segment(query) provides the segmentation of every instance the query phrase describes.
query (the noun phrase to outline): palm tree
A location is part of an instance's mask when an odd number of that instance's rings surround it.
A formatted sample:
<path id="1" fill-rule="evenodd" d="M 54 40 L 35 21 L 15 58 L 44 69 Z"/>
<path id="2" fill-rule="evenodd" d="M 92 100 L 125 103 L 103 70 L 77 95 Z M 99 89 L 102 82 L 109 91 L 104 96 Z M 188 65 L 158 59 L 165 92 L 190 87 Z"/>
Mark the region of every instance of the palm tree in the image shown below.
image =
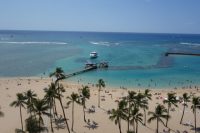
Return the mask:
<path id="1" fill-rule="evenodd" d="M 130 129 L 129 127 L 130 125 L 130 112 L 133 105 L 133 103 L 135 99 L 136 92 L 132 91 L 128 91 L 127 101 L 128 103 L 128 114 L 127 119 L 128 133 Z"/>
<path id="2" fill-rule="evenodd" d="M 137 113 L 136 117 L 135 115 L 136 119 L 135 117 L 136 125 L 136 133 L 138 133 L 138 123 L 139 121 L 142 125 L 143 124 L 142 120 L 143 114 L 141 113 Z"/>
<path id="3" fill-rule="evenodd" d="M 72 104 L 72 125 L 71 129 L 73 132 L 74 120 L 74 103 L 76 102 L 77 103 L 81 103 L 79 102 L 79 98 L 78 94 L 73 92 L 70 97 L 66 97 L 71 100 L 67 103 L 68 106 L 71 102 Z"/>
<path id="4" fill-rule="evenodd" d="M 156 133 L 159 133 L 159 122 L 163 123 L 163 125 L 165 125 L 163 119 L 162 121 L 162 117 L 164 119 L 168 119 L 169 118 L 169 114 L 168 116 L 166 108 L 162 105 L 158 104 L 160 105 L 157 105 L 156 109 L 155 107 L 155 112 L 148 112 L 148 115 L 152 115 L 148 120 L 149 124 L 152 120 L 156 120 L 157 122 L 157 124 Z"/>
<path id="5" fill-rule="evenodd" d="M 130 115 L 130 123 L 132 124 L 133 128 L 133 132 L 135 133 L 135 115 L 136 115 L 138 111 L 135 109 L 138 109 L 135 105 L 132 110 L 131 108 Z"/>
<path id="6" fill-rule="evenodd" d="M 143 124 L 142 121 L 143 114 L 141 113 L 139 113 L 139 108 L 135 107 L 133 108 L 135 109 L 131 110 L 131 123 L 133 124 L 134 132 L 137 133 L 138 133 L 138 124 L 139 122 Z M 135 122 L 136 124 L 136 130 L 135 127 Z"/>
<path id="7" fill-rule="evenodd" d="M 29 116 L 31 117 L 27 118 L 25 122 L 26 122 L 26 130 L 30 133 L 38 133 L 42 131 L 47 130 L 47 128 L 43 127 L 45 126 L 39 127 L 38 122 L 39 124 L 39 120 L 33 117 L 34 116 Z"/>
<path id="8" fill-rule="evenodd" d="M 48 87 L 50 88 L 45 88 L 44 90 L 46 94 L 45 93 L 44 99 L 48 105 L 49 106 L 50 120 L 51 127 L 51 131 L 54 132 L 52 124 L 52 110 L 54 102 L 53 100 L 56 95 L 56 92 L 54 87 L 54 83 L 50 83 L 52 84 Z"/>
<path id="9" fill-rule="evenodd" d="M 33 102 L 36 98 L 37 96 L 38 95 L 33 92 L 34 91 L 29 90 L 28 91 L 24 93 L 26 99 L 27 99 L 26 103 L 27 101 L 27 105 L 28 113 L 29 111 L 32 116 L 33 106 Z"/>
<path id="10" fill-rule="evenodd" d="M 49 74 L 51 75 L 49 75 L 50 77 L 55 76 L 56 78 L 55 84 L 57 84 L 58 81 L 64 79 L 65 77 L 65 75 L 63 69 L 61 67 L 57 67 L 55 71 Z"/>
<path id="11" fill-rule="evenodd" d="M 119 131 L 121 133 L 122 133 L 121 128 L 121 117 L 123 114 L 122 109 L 121 111 L 118 107 L 118 109 L 114 110 L 116 109 L 112 109 L 111 114 L 112 115 L 108 118 L 111 119 L 113 121 L 114 119 L 116 126 L 118 123 Z"/>
<path id="12" fill-rule="evenodd" d="M 50 116 L 49 112 L 48 114 L 47 111 L 49 108 L 49 107 L 46 102 L 46 101 L 42 99 L 43 100 L 39 99 L 35 99 L 37 100 L 34 100 L 34 110 L 36 113 L 37 116 L 38 114 L 39 122 L 39 128 L 41 128 L 42 123 L 43 125 L 43 120 L 42 115 L 45 115 Z"/>
<path id="13" fill-rule="evenodd" d="M 192 99 L 192 104 L 191 108 L 193 109 L 194 117 L 195 129 L 195 133 L 196 133 L 196 109 L 199 108 L 200 108 L 200 97 L 195 97 L 195 95 Z"/>
<path id="14" fill-rule="evenodd" d="M 145 91 L 143 95 L 144 95 L 145 100 L 147 100 L 147 104 L 148 104 L 148 100 L 152 100 L 151 99 L 152 94 L 151 94 L 149 89 L 145 89 Z M 146 106 L 143 108 L 144 112 L 144 125 L 146 125 L 146 111 L 147 107 L 146 109 L 147 106 Z"/>
<path id="15" fill-rule="evenodd" d="M 22 109 L 21 111 L 22 107 L 25 108 L 25 104 L 26 104 L 25 100 L 26 100 L 25 96 L 21 93 L 17 93 L 16 96 L 17 96 L 17 100 L 12 102 L 10 105 L 11 106 L 19 107 L 20 109 L 20 116 L 21 120 L 22 132 L 23 130 L 23 126 L 22 113 Z"/>
<path id="16" fill-rule="evenodd" d="M 183 109 L 182 118 L 181 116 L 180 124 L 182 124 L 183 116 L 184 116 L 185 108 L 186 107 L 188 106 L 187 103 L 190 102 L 190 95 L 189 97 L 188 93 L 184 93 L 182 99 L 183 97 L 183 103 L 184 101 L 183 106 L 184 106 Z"/>
<path id="17" fill-rule="evenodd" d="M 118 108 L 125 112 L 127 109 L 127 103 L 125 99 L 121 99 L 123 100 L 119 101 L 118 106 Z"/>
<path id="18" fill-rule="evenodd" d="M 55 86 L 56 88 L 56 85 L 59 89 L 59 81 L 63 79 L 65 79 L 65 77 L 64 70 L 60 67 L 56 67 L 56 70 L 54 72 L 50 73 L 50 75 L 48 76 L 52 77 L 52 76 L 56 77 Z M 55 112 L 57 116 L 56 105 L 56 103 L 55 105 Z M 59 91 L 61 90 L 57 89 L 58 93 L 61 93 Z M 55 99 L 54 102 L 55 103 Z"/>
<path id="19" fill-rule="evenodd" d="M 152 94 L 149 92 L 152 90 L 146 89 L 145 88 L 144 96 L 149 100 L 151 100 Z"/>
<path id="20" fill-rule="evenodd" d="M 52 82 L 50 86 L 49 87 L 49 88 L 52 92 L 51 91 L 52 95 L 52 101 L 53 115 L 55 119 L 55 114 L 57 117 L 57 112 L 55 99 L 58 99 L 58 87 L 57 89 L 55 83 Z"/>
<path id="21" fill-rule="evenodd" d="M 105 87 L 105 83 L 103 79 L 99 79 L 97 84 L 95 85 L 99 88 L 98 91 L 98 107 L 100 107 L 100 93 L 102 86 L 104 88 Z"/>
<path id="22" fill-rule="evenodd" d="M 127 105 L 127 101 L 126 103 L 125 99 L 121 100 L 118 104 L 118 108 L 116 109 L 112 109 L 111 114 L 109 117 L 113 122 L 114 119 L 116 126 L 118 124 L 119 129 L 120 133 L 122 133 L 121 128 L 121 119 L 126 119 L 126 115 L 125 112 Z"/>
<path id="23" fill-rule="evenodd" d="M 145 96 L 144 94 L 140 93 L 139 92 L 136 96 L 134 101 L 136 108 L 142 108 L 144 111 L 144 115 L 146 120 L 146 109 L 148 109 L 148 100 Z"/>
<path id="24" fill-rule="evenodd" d="M 62 84 L 58 86 L 56 90 L 56 97 L 59 101 L 62 109 L 63 114 L 67 128 L 68 132 L 70 133 L 69 125 L 68 124 L 64 109 L 62 101 L 62 100 L 63 95 L 61 94 L 65 92 L 65 90 Z"/>
<path id="25" fill-rule="evenodd" d="M 168 93 L 167 95 L 167 99 L 163 101 L 163 103 L 168 105 L 168 107 L 167 112 L 169 117 L 169 111 L 172 105 L 175 105 L 173 106 L 177 107 L 177 104 L 178 100 L 176 100 L 176 94 L 174 93 Z M 166 128 L 168 124 L 168 119 L 167 117 L 166 124 Z"/>
<path id="26" fill-rule="evenodd" d="M 83 106 L 84 120 L 86 122 L 85 114 L 85 110 L 84 110 L 86 107 L 85 103 L 87 98 L 88 100 L 90 97 L 90 91 L 88 86 L 82 86 L 80 100 L 81 98 L 81 105 Z"/>
<path id="27" fill-rule="evenodd" d="M 143 94 L 142 93 L 138 93 L 135 97 L 134 102 L 135 106 L 139 108 L 143 108 L 147 106 L 147 100 Z"/>

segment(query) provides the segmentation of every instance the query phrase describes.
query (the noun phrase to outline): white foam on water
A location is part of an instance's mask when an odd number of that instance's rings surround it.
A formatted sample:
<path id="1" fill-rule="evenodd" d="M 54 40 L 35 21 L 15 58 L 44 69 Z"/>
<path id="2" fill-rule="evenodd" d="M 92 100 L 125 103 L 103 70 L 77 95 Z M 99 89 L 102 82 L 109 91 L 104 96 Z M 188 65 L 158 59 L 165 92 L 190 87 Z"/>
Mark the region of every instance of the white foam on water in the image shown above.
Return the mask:
<path id="1" fill-rule="evenodd" d="M 183 45 L 196 46 L 196 47 L 200 46 L 200 44 L 198 43 L 192 43 L 184 42 L 179 43 Z"/>
<path id="2" fill-rule="evenodd" d="M 32 41 L 25 42 L 21 42 L 7 41 L 0 41 L 0 44 L 24 44 L 22 45 L 29 44 L 40 44 L 53 45 L 65 45 L 69 43 L 63 42 L 30 42 Z"/>
<path id="3" fill-rule="evenodd" d="M 113 45 L 117 46 L 120 45 L 120 42 L 109 42 L 101 41 L 97 42 L 93 41 L 90 41 L 91 44 L 98 45 L 107 46 L 108 47 Z"/>
<path id="4" fill-rule="evenodd" d="M 115 43 L 116 47 L 117 46 L 121 43 Z"/>
<path id="5" fill-rule="evenodd" d="M 9 38 L 5 37 L 1 37 L 0 40 L 5 41 L 9 40 Z"/>
<path id="6" fill-rule="evenodd" d="M 108 46 L 109 48 L 110 44 L 109 42 L 101 42 L 103 41 L 98 42 L 90 41 L 91 44 L 97 45 Z"/>
<path id="7" fill-rule="evenodd" d="M 185 45 L 191 44 L 192 43 L 183 42 L 179 43 Z"/>
<path id="8" fill-rule="evenodd" d="M 98 45 L 100 43 L 91 41 L 89 42 L 92 44 Z"/>

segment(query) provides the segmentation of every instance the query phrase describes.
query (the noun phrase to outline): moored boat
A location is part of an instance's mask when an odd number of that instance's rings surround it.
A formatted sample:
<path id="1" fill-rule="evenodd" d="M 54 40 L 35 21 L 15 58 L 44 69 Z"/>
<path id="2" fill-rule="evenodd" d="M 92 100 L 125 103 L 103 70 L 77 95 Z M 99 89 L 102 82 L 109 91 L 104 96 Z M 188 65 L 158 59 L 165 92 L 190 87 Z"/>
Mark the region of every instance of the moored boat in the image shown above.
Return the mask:
<path id="1" fill-rule="evenodd" d="M 97 58 L 98 57 L 98 53 L 94 51 L 90 53 L 90 58 Z"/>
<path id="2" fill-rule="evenodd" d="M 89 68 L 94 67 L 92 68 L 97 68 L 97 64 L 96 63 L 88 62 L 86 63 L 85 64 L 85 68 Z"/>

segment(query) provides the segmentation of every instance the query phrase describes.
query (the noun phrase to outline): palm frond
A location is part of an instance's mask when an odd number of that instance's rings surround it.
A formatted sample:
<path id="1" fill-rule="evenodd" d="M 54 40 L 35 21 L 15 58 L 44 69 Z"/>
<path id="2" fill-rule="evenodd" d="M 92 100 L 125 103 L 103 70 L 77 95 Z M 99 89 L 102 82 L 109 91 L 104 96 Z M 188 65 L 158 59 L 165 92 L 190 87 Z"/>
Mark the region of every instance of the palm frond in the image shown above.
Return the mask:
<path id="1" fill-rule="evenodd" d="M 159 123 L 160 121 L 165 127 L 165 125 L 164 121 L 160 118 L 158 118 Z"/>
<path id="2" fill-rule="evenodd" d="M 148 119 L 148 123 L 152 123 L 150 122 L 157 119 L 158 118 L 154 116 L 153 116 Z"/>

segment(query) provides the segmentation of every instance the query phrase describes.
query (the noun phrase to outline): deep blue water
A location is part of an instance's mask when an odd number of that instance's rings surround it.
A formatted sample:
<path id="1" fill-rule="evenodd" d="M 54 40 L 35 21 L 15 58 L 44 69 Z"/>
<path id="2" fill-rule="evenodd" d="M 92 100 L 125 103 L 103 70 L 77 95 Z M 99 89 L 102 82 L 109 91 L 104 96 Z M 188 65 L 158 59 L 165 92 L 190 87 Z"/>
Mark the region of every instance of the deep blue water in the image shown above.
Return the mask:
<path id="1" fill-rule="evenodd" d="M 177 86 L 181 87 L 193 85 L 199 85 L 200 77 L 200 57 L 188 56 L 172 56 L 166 57 L 164 52 L 185 52 L 200 53 L 200 35 L 174 34 L 127 33 L 114 33 L 92 32 L 67 32 L 33 31 L 0 31 L 0 76 L 3 77 L 30 76 L 37 76 L 41 75 L 45 72 L 46 77 L 49 73 L 57 67 L 62 67 L 67 74 L 83 68 L 86 61 L 100 62 L 101 61 L 108 61 L 110 67 L 106 70 L 96 70 L 70 78 L 67 80 L 78 82 L 78 79 L 85 83 L 95 83 L 99 78 L 103 78 L 106 82 L 106 84 L 113 86 L 123 86 L 131 88 L 133 87 L 150 88 L 158 88 L 162 87 L 173 88 Z M 97 51 L 99 55 L 98 59 L 92 60 L 89 57 L 89 53 L 92 51 Z"/>

